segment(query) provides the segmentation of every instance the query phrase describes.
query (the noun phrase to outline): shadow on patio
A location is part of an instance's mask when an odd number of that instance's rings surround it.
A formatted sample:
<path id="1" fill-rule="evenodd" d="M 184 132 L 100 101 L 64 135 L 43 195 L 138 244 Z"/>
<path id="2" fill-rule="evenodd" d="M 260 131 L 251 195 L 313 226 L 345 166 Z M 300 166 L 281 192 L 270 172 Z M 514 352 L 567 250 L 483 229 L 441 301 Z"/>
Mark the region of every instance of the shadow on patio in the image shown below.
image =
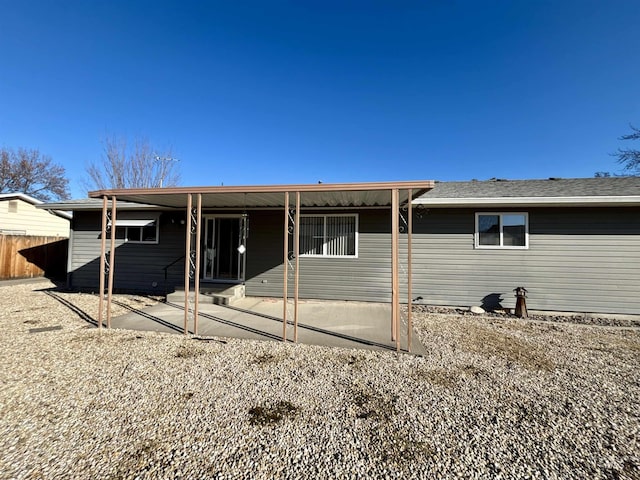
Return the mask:
<path id="1" fill-rule="evenodd" d="M 298 343 L 348 348 L 358 348 L 395 351 L 395 342 L 391 341 L 390 323 L 391 309 L 389 304 L 355 302 L 299 301 Z M 281 299 L 245 298 L 230 306 L 199 304 L 198 335 L 208 337 L 223 337 L 282 341 L 282 325 L 283 303 Z M 112 318 L 112 327 L 125 329 L 182 333 L 184 326 L 184 305 L 172 303 L 161 303 L 143 310 L 131 309 L 130 313 Z M 290 342 L 293 338 L 293 304 L 288 305 L 287 337 Z M 417 339 L 416 335 L 412 335 L 412 353 L 425 354 L 424 349 Z M 401 324 L 401 350 L 407 351 L 406 324 Z M 188 332 L 194 333 L 193 319 L 188 322 Z"/>

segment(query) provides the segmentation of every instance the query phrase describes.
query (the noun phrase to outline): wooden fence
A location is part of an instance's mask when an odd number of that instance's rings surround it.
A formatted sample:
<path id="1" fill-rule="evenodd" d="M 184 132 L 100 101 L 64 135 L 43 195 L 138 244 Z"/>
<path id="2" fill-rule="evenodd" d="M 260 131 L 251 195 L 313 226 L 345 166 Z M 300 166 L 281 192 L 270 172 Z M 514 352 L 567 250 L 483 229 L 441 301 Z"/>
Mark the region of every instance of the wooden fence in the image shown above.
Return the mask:
<path id="1" fill-rule="evenodd" d="M 68 239 L 59 237 L 11 235 L 0 235 L 0 280 L 19 278 L 39 277 L 44 276 L 51 278 L 63 278 L 66 272 L 68 244 Z"/>

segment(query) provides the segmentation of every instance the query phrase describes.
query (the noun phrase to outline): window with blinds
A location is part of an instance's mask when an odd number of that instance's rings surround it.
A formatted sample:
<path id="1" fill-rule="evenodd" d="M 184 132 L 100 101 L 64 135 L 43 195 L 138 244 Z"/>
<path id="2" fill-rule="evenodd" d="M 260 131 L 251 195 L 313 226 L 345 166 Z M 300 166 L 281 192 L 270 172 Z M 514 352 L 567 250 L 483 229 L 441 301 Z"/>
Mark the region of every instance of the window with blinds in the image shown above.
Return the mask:
<path id="1" fill-rule="evenodd" d="M 347 257 L 357 257 L 357 215 L 300 215 L 300 256 Z"/>

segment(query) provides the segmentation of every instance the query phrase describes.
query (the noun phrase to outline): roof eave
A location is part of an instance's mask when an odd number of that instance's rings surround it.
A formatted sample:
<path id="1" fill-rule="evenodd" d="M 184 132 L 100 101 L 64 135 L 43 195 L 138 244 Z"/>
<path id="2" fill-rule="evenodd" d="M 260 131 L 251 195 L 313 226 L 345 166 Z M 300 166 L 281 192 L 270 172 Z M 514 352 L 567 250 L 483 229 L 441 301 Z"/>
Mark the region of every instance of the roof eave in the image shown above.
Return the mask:
<path id="1" fill-rule="evenodd" d="M 81 211 L 102 210 L 102 204 L 88 203 L 67 204 L 61 203 L 46 203 L 48 204 L 36 205 L 36 208 L 45 210 Z M 124 204 L 118 203 L 118 210 L 167 210 L 167 208 L 154 205 L 142 204 L 130 205 L 132 204 Z M 109 201 L 108 205 L 111 205 Z"/>
<path id="2" fill-rule="evenodd" d="M 593 196 L 591 197 L 503 197 L 481 198 L 418 198 L 413 201 L 413 205 L 420 205 L 432 208 L 481 206 L 490 207 L 525 207 L 546 206 L 550 207 L 557 206 L 568 207 L 591 206 L 640 206 L 640 196 Z"/>

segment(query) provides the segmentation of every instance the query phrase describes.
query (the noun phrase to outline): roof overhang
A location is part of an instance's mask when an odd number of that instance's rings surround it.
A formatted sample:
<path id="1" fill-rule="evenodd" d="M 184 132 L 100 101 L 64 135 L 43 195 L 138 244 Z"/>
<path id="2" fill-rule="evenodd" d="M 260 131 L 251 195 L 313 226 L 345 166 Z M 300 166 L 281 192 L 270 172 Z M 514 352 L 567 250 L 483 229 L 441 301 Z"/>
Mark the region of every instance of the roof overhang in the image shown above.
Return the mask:
<path id="1" fill-rule="evenodd" d="M 413 200 L 413 205 L 420 205 L 433 208 L 455 208 L 481 206 L 486 207 L 579 207 L 630 206 L 640 206 L 640 196 L 592 196 L 590 197 L 508 197 L 486 198 L 417 198 Z"/>
<path id="2" fill-rule="evenodd" d="M 25 194 L 21 193 L 6 193 L 4 194 L 0 194 L 0 200 L 8 200 L 19 199 L 34 206 L 36 208 L 48 211 L 48 212 L 61 218 L 67 220 L 71 220 L 72 216 L 67 212 L 55 209 L 49 207 L 45 207 L 43 202 L 35 198 Z"/>
<path id="3" fill-rule="evenodd" d="M 55 203 L 49 203 L 41 205 L 37 205 L 36 208 L 49 210 L 54 209 L 71 211 L 98 210 L 102 210 L 102 202 L 98 199 L 88 199 L 81 201 L 71 201 L 67 202 L 63 201 Z M 139 210 L 160 211 L 164 208 L 153 205 L 141 204 L 126 202 L 122 201 L 117 203 L 118 210 Z M 108 208 L 111 208 L 111 202 L 108 200 Z"/>
<path id="4" fill-rule="evenodd" d="M 403 182 L 382 182 L 358 183 L 281 185 L 184 187 L 141 189 L 117 189 L 93 191 L 88 193 L 91 198 L 112 197 L 129 202 L 175 208 L 186 208 L 189 195 L 202 194 L 202 206 L 208 208 L 283 208 L 285 204 L 285 192 L 293 193 L 301 192 L 301 207 L 367 207 L 391 205 L 391 190 L 398 189 L 400 203 L 405 204 L 410 200 L 408 190 L 412 190 L 411 199 L 418 197 L 434 187 L 434 181 L 407 181 Z"/>

